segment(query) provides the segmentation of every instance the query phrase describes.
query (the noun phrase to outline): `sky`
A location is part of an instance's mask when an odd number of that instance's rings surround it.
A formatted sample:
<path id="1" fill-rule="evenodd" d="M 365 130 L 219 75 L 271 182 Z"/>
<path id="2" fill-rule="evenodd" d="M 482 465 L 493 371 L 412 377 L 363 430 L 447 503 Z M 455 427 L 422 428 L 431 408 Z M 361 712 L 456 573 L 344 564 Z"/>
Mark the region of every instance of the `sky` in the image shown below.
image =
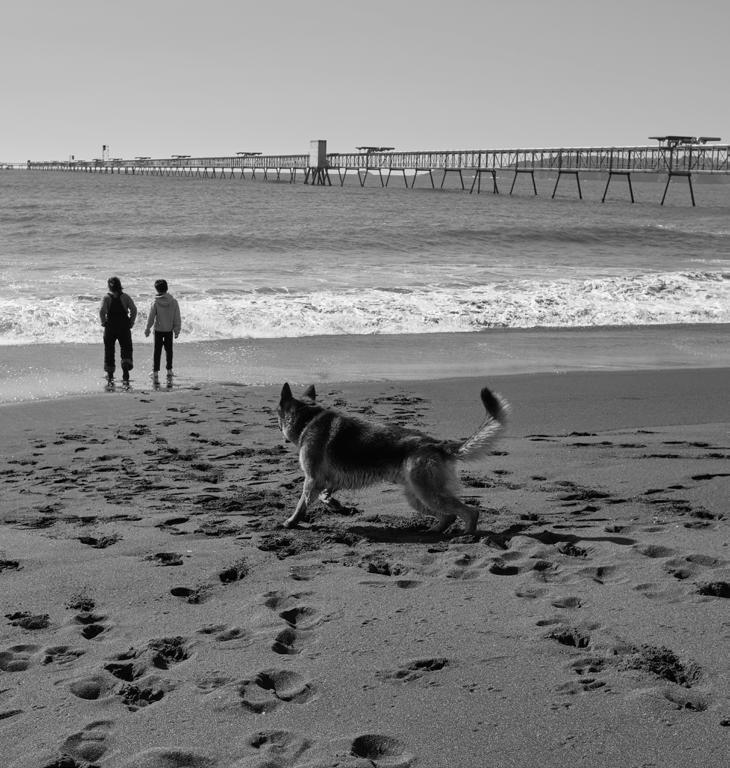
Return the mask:
<path id="1" fill-rule="evenodd" d="M 326 139 L 329 152 L 348 152 L 361 145 L 392 146 L 399 150 L 481 149 L 652 144 L 647 137 L 665 134 L 711 135 L 730 143 L 730 104 L 726 80 L 730 69 L 729 0 L 458 0 L 2 0 L 0 7 L 0 161 L 94 159 L 106 143 L 113 157 L 226 156 L 241 151 L 306 154 L 312 139 Z"/>

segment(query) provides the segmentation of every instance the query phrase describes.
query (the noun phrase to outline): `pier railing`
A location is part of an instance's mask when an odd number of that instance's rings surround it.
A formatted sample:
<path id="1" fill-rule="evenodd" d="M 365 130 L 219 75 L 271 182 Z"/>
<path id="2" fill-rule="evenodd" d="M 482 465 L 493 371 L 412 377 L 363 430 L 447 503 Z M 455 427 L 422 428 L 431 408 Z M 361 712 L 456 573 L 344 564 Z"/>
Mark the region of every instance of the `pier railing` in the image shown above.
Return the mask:
<path id="1" fill-rule="evenodd" d="M 383 170 L 425 170 L 460 169 L 464 171 L 482 169 L 506 170 L 527 169 L 546 171 L 569 170 L 592 171 L 629 170 L 635 172 L 663 173 L 669 170 L 714 173 L 730 173 L 730 145 L 717 146 L 694 145 L 677 148 L 639 146 L 631 147 L 546 148 L 489 150 L 456 150 L 417 152 L 341 153 L 327 155 L 330 168 Z"/>

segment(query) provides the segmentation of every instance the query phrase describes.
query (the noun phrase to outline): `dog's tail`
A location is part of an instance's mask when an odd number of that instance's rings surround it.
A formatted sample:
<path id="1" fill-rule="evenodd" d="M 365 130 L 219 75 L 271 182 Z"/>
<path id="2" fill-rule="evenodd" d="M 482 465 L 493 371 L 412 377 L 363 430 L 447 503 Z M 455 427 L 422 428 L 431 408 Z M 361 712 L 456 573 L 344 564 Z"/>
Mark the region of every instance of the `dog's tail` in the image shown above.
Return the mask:
<path id="1" fill-rule="evenodd" d="M 510 410 L 509 404 L 499 394 L 494 393 L 485 386 L 481 391 L 480 396 L 487 412 L 487 418 L 475 433 L 458 446 L 454 456 L 462 461 L 472 461 L 480 459 L 488 455 L 494 442 L 505 426 Z"/>

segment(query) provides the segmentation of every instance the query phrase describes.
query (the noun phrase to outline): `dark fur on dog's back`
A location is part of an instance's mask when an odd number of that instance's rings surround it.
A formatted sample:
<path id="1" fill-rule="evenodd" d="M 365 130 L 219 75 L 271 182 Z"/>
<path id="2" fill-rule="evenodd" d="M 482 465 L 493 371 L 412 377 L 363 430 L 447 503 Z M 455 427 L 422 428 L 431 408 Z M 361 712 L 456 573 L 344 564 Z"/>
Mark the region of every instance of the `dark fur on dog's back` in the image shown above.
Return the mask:
<path id="1" fill-rule="evenodd" d="M 323 407 L 314 402 L 316 394 L 313 387 L 307 390 L 303 401 L 294 398 L 287 383 L 283 388 L 278 411 L 279 424 L 286 438 L 298 445 L 300 462 L 305 475 L 304 491 L 295 512 L 287 521 L 287 525 L 294 525 L 301 519 L 314 494 L 321 493 L 328 498 L 335 490 L 362 488 L 378 482 L 396 482 L 404 486 L 409 504 L 421 512 L 442 518 L 441 529 L 451 523 L 457 514 L 464 518 L 468 530 L 473 531 L 476 524 L 476 511 L 460 502 L 456 496 L 458 489 L 455 467 L 456 460 L 466 461 L 478 459 L 486 455 L 505 421 L 508 406 L 485 387 L 480 394 L 487 413 L 487 419 L 466 442 L 437 439 L 416 430 L 394 425 L 379 424 Z"/>
<path id="2" fill-rule="evenodd" d="M 338 467 L 338 474 L 343 476 L 338 485 L 341 489 L 363 487 L 373 482 L 369 479 L 373 472 L 383 475 L 383 480 L 397 481 L 403 461 L 418 448 L 423 449 L 429 446 L 436 450 L 443 450 L 443 445 L 423 434 L 398 426 L 374 424 L 358 418 L 323 409 L 306 427 L 306 436 L 309 441 L 313 438 L 324 447 L 327 459 Z"/>

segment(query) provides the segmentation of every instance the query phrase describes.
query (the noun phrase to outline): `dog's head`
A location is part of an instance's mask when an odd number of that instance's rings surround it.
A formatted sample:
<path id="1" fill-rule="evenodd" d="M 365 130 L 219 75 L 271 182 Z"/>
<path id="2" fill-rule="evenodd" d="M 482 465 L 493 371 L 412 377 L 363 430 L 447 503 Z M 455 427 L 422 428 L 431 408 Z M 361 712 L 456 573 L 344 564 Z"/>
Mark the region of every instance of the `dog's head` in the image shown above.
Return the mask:
<path id="1" fill-rule="evenodd" d="M 291 389 L 287 382 L 283 386 L 277 412 L 278 425 L 286 440 L 292 442 L 297 442 L 300 429 L 300 417 L 308 407 L 315 404 L 316 392 L 314 385 L 310 385 L 303 393 L 304 400 L 299 400 L 293 396 Z"/>

